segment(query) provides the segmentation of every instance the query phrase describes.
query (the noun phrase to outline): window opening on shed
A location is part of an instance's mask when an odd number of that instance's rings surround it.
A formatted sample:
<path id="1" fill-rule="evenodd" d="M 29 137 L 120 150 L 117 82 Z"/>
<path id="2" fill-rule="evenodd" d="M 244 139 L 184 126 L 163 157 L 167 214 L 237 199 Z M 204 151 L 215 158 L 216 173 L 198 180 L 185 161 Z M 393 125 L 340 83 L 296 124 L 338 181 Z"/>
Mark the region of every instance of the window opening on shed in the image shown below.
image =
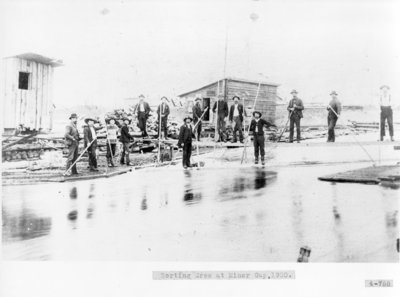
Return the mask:
<path id="1" fill-rule="evenodd" d="M 29 88 L 29 79 L 30 73 L 24 72 L 19 72 L 19 87 L 17 88 L 24 90 L 28 90 Z"/>

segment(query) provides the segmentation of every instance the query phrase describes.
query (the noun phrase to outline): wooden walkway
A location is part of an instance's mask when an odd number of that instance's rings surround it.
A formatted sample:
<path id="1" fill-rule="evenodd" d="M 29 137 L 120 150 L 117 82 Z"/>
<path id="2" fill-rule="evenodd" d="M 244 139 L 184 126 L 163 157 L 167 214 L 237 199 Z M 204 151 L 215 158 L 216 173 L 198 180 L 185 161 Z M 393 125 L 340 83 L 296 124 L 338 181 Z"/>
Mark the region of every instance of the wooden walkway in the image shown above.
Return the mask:
<path id="1" fill-rule="evenodd" d="M 323 181 L 338 182 L 363 183 L 370 184 L 378 184 L 382 182 L 389 182 L 396 183 L 400 181 L 400 165 L 390 165 L 384 166 L 368 167 L 334 174 L 320 177 L 318 179 Z"/>

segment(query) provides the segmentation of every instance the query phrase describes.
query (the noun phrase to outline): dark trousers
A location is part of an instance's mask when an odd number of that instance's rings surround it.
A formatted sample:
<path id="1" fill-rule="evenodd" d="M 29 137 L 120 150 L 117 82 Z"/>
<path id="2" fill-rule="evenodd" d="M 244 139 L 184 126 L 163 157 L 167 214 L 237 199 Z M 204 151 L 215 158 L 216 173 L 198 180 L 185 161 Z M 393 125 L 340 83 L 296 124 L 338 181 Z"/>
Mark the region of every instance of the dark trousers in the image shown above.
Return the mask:
<path id="1" fill-rule="evenodd" d="M 254 151 L 255 159 L 258 160 L 259 156 L 260 153 L 261 155 L 261 160 L 264 160 L 265 152 L 265 140 L 264 135 L 257 135 L 255 134 L 253 138 L 254 146 Z"/>
<path id="2" fill-rule="evenodd" d="M 300 141 L 301 136 L 300 133 L 300 122 L 301 118 L 300 117 L 296 115 L 292 115 L 290 119 L 290 130 L 289 141 L 292 142 L 293 142 L 294 130 L 294 126 L 296 123 L 297 141 Z"/>
<path id="3" fill-rule="evenodd" d="M 147 118 L 145 113 L 143 112 L 139 112 L 138 117 L 138 127 L 140 128 L 143 137 L 147 137 L 148 135 L 146 130 L 146 126 Z"/>
<path id="4" fill-rule="evenodd" d="M 225 139 L 226 130 L 225 123 L 225 116 L 224 114 L 220 115 L 218 113 L 217 118 L 217 128 L 219 135 L 219 139 L 220 141 L 224 141 Z"/>
<path id="5" fill-rule="evenodd" d="M 122 164 L 126 163 L 124 162 L 125 160 L 127 165 L 130 164 L 129 151 L 129 142 L 125 142 L 121 144 L 123 145 L 121 156 L 120 163 Z"/>
<path id="6" fill-rule="evenodd" d="M 385 123 L 387 119 L 387 121 L 389 128 L 389 133 L 392 138 L 394 134 L 393 129 L 393 112 L 391 107 L 390 106 L 384 107 L 386 106 L 381 106 L 380 123 L 381 129 L 380 134 L 381 132 L 381 140 L 383 140 L 383 138 L 385 135 Z"/>
<path id="7" fill-rule="evenodd" d="M 334 115 L 330 116 L 329 115 L 327 119 L 328 123 L 328 137 L 327 141 L 330 142 L 335 142 L 335 130 L 334 130 L 336 125 L 337 119 L 338 118 Z"/>
<path id="8" fill-rule="evenodd" d="M 183 148 L 183 156 L 182 161 L 183 167 L 190 167 L 191 165 L 190 160 L 192 152 L 192 144 L 191 142 L 189 143 L 184 143 Z"/>
<path id="9" fill-rule="evenodd" d="M 233 118 L 234 125 L 233 134 L 233 141 L 236 142 L 237 140 L 237 131 L 239 131 L 239 136 L 241 143 L 243 140 L 242 122 L 238 116 Z"/>
<path id="10" fill-rule="evenodd" d="M 79 147 L 78 142 L 73 142 L 72 144 L 68 146 L 68 154 L 67 158 L 66 169 L 68 170 L 71 165 L 77 160 L 78 156 L 78 149 Z M 77 174 L 77 169 L 76 164 L 72 167 L 71 171 L 73 174 Z"/>
<path id="11" fill-rule="evenodd" d="M 194 132 L 197 138 L 197 140 L 201 140 L 200 139 L 202 128 L 202 122 L 198 120 L 195 120 L 194 123 L 196 126 L 197 124 L 196 131 Z"/>
<path id="12" fill-rule="evenodd" d="M 116 143 L 110 143 L 107 139 L 106 145 L 107 143 L 107 152 L 106 156 L 108 161 L 112 163 L 112 158 L 115 157 L 116 147 Z"/>
<path id="13" fill-rule="evenodd" d="M 97 146 L 96 144 L 93 144 L 88 148 L 87 152 L 88 150 L 89 163 L 90 169 L 97 168 L 97 159 L 96 152 Z"/>
<path id="14" fill-rule="evenodd" d="M 161 117 L 161 130 L 159 126 L 159 139 L 161 136 L 161 132 L 164 132 L 164 137 L 167 138 L 168 136 L 168 127 L 167 129 L 168 123 L 167 124 L 168 120 L 168 117 Z"/>

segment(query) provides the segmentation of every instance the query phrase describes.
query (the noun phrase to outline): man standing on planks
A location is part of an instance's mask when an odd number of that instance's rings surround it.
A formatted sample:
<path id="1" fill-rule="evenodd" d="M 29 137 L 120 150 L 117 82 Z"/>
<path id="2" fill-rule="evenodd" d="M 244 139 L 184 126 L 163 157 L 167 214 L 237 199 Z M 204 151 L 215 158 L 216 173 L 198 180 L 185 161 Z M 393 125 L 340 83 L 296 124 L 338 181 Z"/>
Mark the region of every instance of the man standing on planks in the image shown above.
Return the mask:
<path id="1" fill-rule="evenodd" d="M 327 117 L 328 125 L 328 137 L 327 142 L 335 142 L 335 130 L 336 123 L 341 112 L 341 104 L 339 100 L 337 99 L 338 93 L 337 95 L 336 91 L 332 91 L 331 94 L 330 94 L 332 98 L 327 108 L 328 112 L 328 119 Z"/>
<path id="2" fill-rule="evenodd" d="M 202 122 L 200 119 L 203 113 L 200 102 L 203 100 L 199 97 L 195 99 L 195 103 L 192 109 L 193 115 L 194 124 L 197 125 L 197 128 L 195 132 L 195 136 L 197 137 L 197 141 L 200 141 L 201 132 L 202 128 Z"/>
<path id="3" fill-rule="evenodd" d="M 69 118 L 70 122 L 66 127 L 65 132 L 65 140 L 68 150 L 68 154 L 67 158 L 66 169 L 68 170 L 72 164 L 74 164 L 78 157 L 79 139 L 79 134 L 76 124 L 77 126 L 77 114 L 73 112 Z M 69 174 L 75 175 L 79 174 L 77 173 L 76 163 L 72 168 L 71 173 Z"/>
<path id="4" fill-rule="evenodd" d="M 258 111 L 254 111 L 253 114 L 254 119 L 251 122 L 249 131 L 252 131 L 253 133 L 254 152 L 255 158 L 255 164 L 258 164 L 259 160 L 259 154 L 261 154 L 261 159 L 262 165 L 265 165 L 265 140 L 263 127 L 265 126 L 267 128 L 271 127 L 276 127 L 275 125 L 261 118 L 262 114 Z"/>
<path id="5" fill-rule="evenodd" d="M 168 100 L 164 95 L 161 99 L 161 104 L 158 106 L 157 111 L 158 116 L 157 119 L 160 123 L 161 122 L 161 130 L 159 127 L 159 134 L 158 136 L 160 140 L 161 138 L 161 133 L 164 132 L 164 139 L 167 140 L 168 138 L 168 126 L 167 128 L 168 122 L 168 117 L 170 113 L 170 109 L 168 104 L 167 103 Z M 161 114 L 161 121 L 160 119 L 160 112 Z"/>
<path id="6" fill-rule="evenodd" d="M 125 164 L 130 167 L 130 160 L 129 155 L 130 151 L 129 147 L 130 143 L 133 138 L 129 132 L 129 128 L 128 125 L 130 124 L 130 120 L 128 118 L 124 118 L 123 121 L 120 134 L 120 143 L 121 141 L 123 147 L 121 155 L 120 163 L 121 165 Z"/>
<path id="7" fill-rule="evenodd" d="M 381 91 L 380 102 L 381 113 L 380 114 L 380 141 L 383 141 L 385 136 L 385 124 L 386 120 L 387 120 L 389 128 L 389 132 L 391 141 L 394 141 L 393 122 L 393 112 L 391 107 L 392 103 L 391 96 L 389 93 L 390 86 L 384 85 L 380 87 Z"/>
<path id="8" fill-rule="evenodd" d="M 119 129 L 117 125 L 115 123 L 115 118 L 108 118 L 107 120 L 106 118 L 107 132 L 107 137 L 106 141 L 107 151 L 106 158 L 107 156 L 107 162 L 109 167 L 114 167 L 114 161 L 113 159 L 115 155 L 116 151 L 117 137 L 117 133 Z"/>
<path id="9" fill-rule="evenodd" d="M 213 109 L 213 113 L 215 113 L 218 105 L 217 118 L 217 128 L 219 136 L 219 140 L 216 142 L 220 142 L 222 141 L 226 142 L 226 136 L 225 119 L 228 115 L 228 105 L 226 101 L 221 97 L 219 100 L 214 103 Z"/>
<path id="10" fill-rule="evenodd" d="M 184 169 L 190 168 L 191 166 L 190 161 L 192 150 L 192 140 L 193 132 L 191 124 L 193 118 L 187 117 L 184 120 L 184 124 L 182 125 L 180 129 L 179 138 L 177 146 L 180 148 L 182 147 L 183 149 L 183 155 L 182 162 Z"/>
<path id="11" fill-rule="evenodd" d="M 84 128 L 84 146 L 87 147 L 90 171 L 98 171 L 96 151 L 97 149 L 97 138 L 96 129 L 94 126 L 95 120 L 91 118 L 86 118 L 85 121 L 86 124 Z"/>
<path id="12" fill-rule="evenodd" d="M 246 115 L 246 111 L 244 109 L 243 105 L 239 102 L 240 98 L 238 96 L 234 96 L 232 99 L 234 100 L 234 104 L 230 107 L 229 118 L 229 120 L 234 127 L 233 128 L 233 138 L 232 142 L 234 143 L 237 142 L 237 131 L 239 131 L 239 135 L 240 143 L 243 143 L 243 133 L 242 128 L 243 130 L 242 124 L 244 119 L 243 114 Z"/>
<path id="13" fill-rule="evenodd" d="M 301 138 L 300 131 L 300 121 L 303 116 L 302 112 L 304 109 L 303 103 L 301 99 L 297 97 L 298 91 L 294 90 L 290 93 L 294 96 L 293 97 L 290 101 L 288 106 L 287 109 L 289 111 L 290 125 L 290 130 L 289 143 L 293 143 L 294 128 L 294 124 L 296 124 L 297 137 L 297 141 L 299 144 Z"/>
<path id="14" fill-rule="evenodd" d="M 146 125 L 151 109 L 148 103 L 144 101 L 145 97 L 144 95 L 140 95 L 139 98 L 139 103 L 136 105 L 134 114 L 135 113 L 136 113 L 138 121 L 138 126 L 140 129 L 142 133 L 142 137 L 147 137 L 148 135 L 146 129 Z"/>

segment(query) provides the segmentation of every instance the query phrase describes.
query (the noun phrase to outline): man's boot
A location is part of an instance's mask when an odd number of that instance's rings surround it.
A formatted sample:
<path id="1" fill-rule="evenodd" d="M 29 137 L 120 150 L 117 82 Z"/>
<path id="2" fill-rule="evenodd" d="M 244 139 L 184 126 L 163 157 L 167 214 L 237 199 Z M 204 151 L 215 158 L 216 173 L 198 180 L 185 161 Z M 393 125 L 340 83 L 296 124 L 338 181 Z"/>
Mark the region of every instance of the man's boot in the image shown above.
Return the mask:
<path id="1" fill-rule="evenodd" d="M 255 164 L 257 165 L 259 162 L 258 158 L 255 159 Z"/>
<path id="2" fill-rule="evenodd" d="M 395 141 L 393 136 L 391 136 L 391 141 L 394 142 Z"/>
<path id="3" fill-rule="evenodd" d="M 265 165 L 265 162 L 264 158 L 261 158 L 261 164 L 264 165 Z"/>

